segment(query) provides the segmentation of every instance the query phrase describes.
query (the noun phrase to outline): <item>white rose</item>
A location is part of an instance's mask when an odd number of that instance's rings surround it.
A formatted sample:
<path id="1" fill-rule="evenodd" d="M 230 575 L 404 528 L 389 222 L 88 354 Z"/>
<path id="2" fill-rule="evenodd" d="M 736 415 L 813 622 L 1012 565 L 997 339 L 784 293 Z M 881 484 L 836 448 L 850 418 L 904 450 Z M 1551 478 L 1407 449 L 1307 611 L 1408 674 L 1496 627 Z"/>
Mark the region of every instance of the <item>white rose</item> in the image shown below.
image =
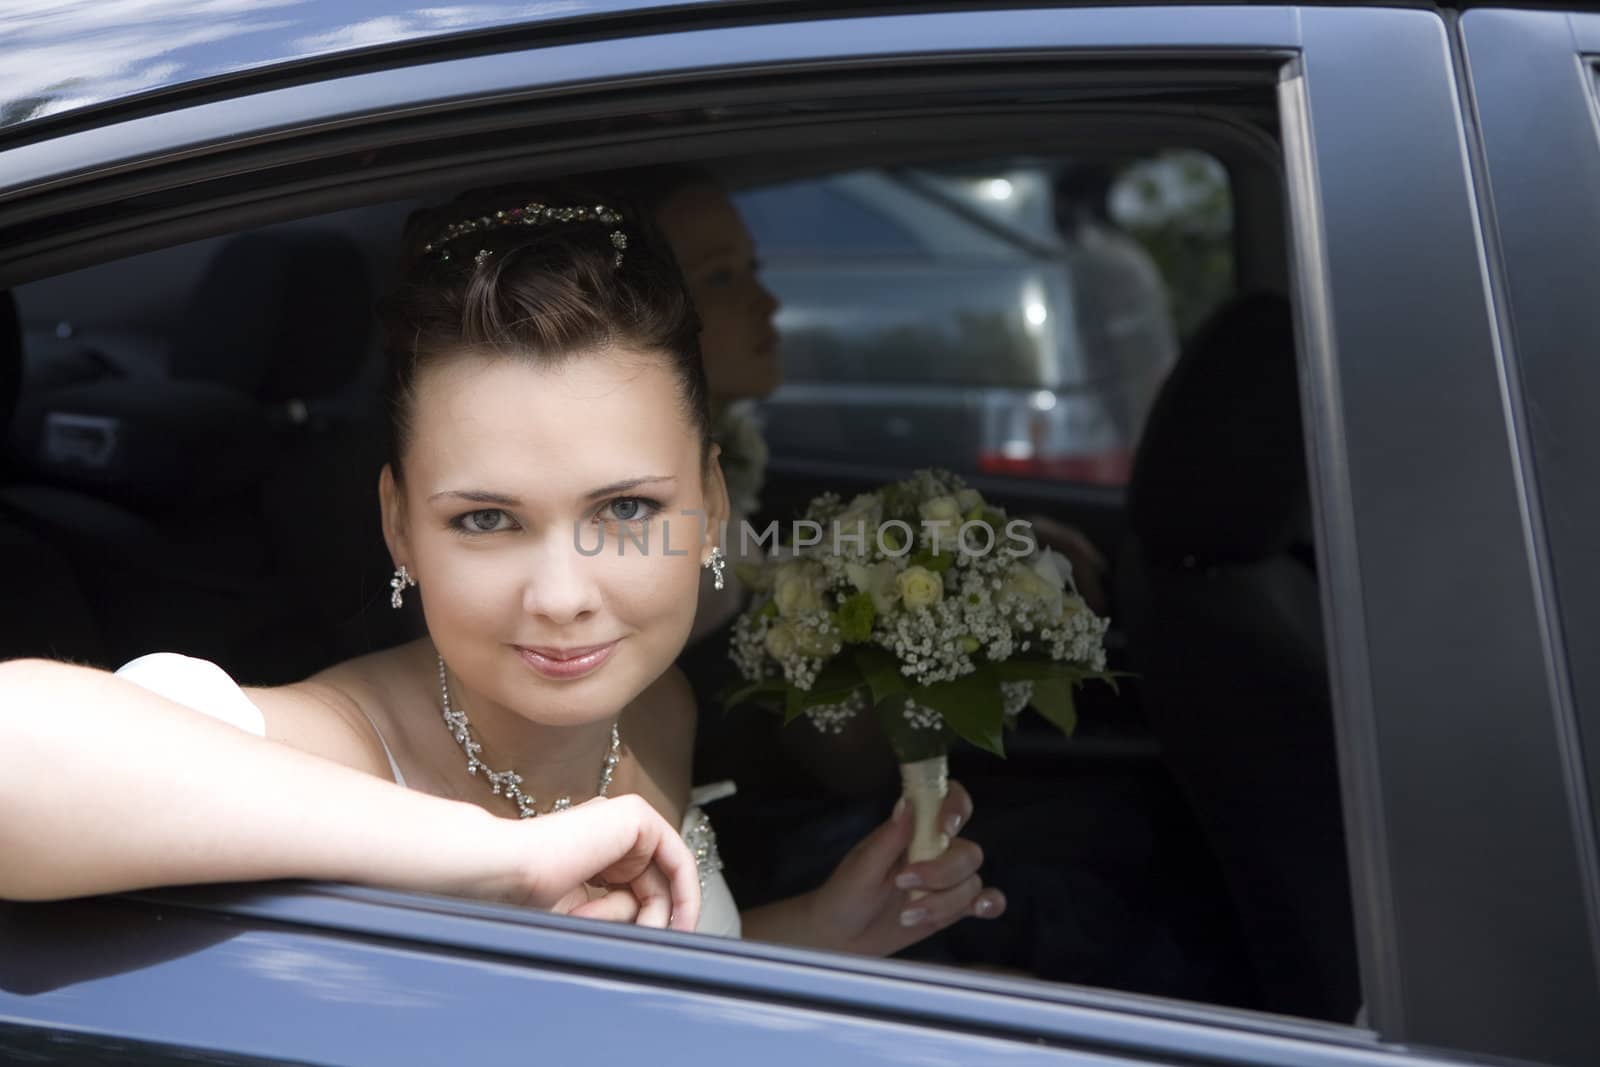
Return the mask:
<path id="1" fill-rule="evenodd" d="M 766 634 L 764 643 L 767 652 L 780 662 L 788 660 L 795 655 L 800 646 L 793 626 L 786 622 L 779 622 L 770 627 Z"/>
<path id="2" fill-rule="evenodd" d="M 774 598 L 781 616 L 786 618 L 817 611 L 822 607 L 822 576 L 820 566 L 809 562 L 790 562 L 780 565 L 774 584 Z"/>
<path id="3" fill-rule="evenodd" d="M 897 571 L 893 563 L 885 561 L 868 566 L 852 562 L 845 566 L 847 578 L 857 591 L 870 593 L 878 613 L 885 613 L 892 609 L 899 598 L 899 589 L 897 581 Z"/>
<path id="4" fill-rule="evenodd" d="M 984 501 L 980 493 L 973 489 L 961 489 L 955 496 L 955 500 L 962 515 L 969 513 L 975 508 L 984 507 Z"/>
<path id="5" fill-rule="evenodd" d="M 935 497 L 920 504 L 918 510 L 922 518 L 931 522 L 946 522 L 957 524 L 962 520 L 963 512 L 954 496 L 945 495 Z"/>
<path id="6" fill-rule="evenodd" d="M 1063 592 L 1031 566 L 1020 564 L 1013 564 L 1008 570 L 1002 584 L 1002 594 L 1016 595 L 1024 599 L 1052 605 L 1059 603 Z"/>
<path id="7" fill-rule="evenodd" d="M 911 566 L 897 576 L 898 590 L 902 599 L 908 608 L 927 607 L 940 601 L 943 596 L 943 585 L 941 575 L 920 566 Z"/>
<path id="8" fill-rule="evenodd" d="M 875 533 L 882 519 L 882 501 L 878 494 L 859 494 L 833 521 L 833 542 L 843 554 L 854 556 L 864 555 L 871 550 Z"/>
<path id="9" fill-rule="evenodd" d="M 1067 558 L 1049 548 L 1045 548 L 1032 560 L 1032 569 L 1044 580 L 1057 590 L 1065 590 L 1071 581 L 1072 565 Z"/>

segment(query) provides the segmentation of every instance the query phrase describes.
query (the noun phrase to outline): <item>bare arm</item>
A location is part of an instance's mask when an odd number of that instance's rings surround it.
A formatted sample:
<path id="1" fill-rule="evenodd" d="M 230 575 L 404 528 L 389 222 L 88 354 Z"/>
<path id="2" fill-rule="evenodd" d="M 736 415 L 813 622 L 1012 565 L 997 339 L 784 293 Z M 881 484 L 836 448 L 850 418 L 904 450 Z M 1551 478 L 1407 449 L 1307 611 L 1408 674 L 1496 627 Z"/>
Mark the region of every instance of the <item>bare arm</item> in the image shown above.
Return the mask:
<path id="1" fill-rule="evenodd" d="M 0 898 L 47 899 L 170 884 L 291 877 L 338 880 L 517 902 L 584 912 L 582 883 L 597 877 L 629 885 L 642 908 L 639 920 L 692 929 L 699 910 L 693 859 L 671 828 L 638 798 L 619 798 L 526 823 L 497 819 L 475 806 L 429 797 L 291 746 L 251 736 L 104 672 L 42 661 L 0 663 L 0 885 Z"/>

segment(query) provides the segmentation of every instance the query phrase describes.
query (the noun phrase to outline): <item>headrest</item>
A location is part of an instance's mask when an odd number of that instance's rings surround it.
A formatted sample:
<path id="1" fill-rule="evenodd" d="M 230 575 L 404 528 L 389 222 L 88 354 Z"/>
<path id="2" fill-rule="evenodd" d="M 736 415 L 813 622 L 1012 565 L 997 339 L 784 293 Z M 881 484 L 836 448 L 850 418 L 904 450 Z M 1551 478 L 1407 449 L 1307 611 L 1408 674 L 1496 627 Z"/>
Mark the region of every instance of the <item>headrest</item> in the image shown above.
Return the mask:
<path id="1" fill-rule="evenodd" d="M 170 365 L 172 378 L 227 385 L 265 403 L 311 399 L 333 391 L 358 377 L 374 333 L 373 294 L 365 260 L 356 243 L 336 232 L 308 230 L 245 234 L 227 241 L 212 258 L 190 297 Z"/>
<path id="2" fill-rule="evenodd" d="M 181 499 L 220 497 L 259 482 L 271 466 L 274 444 L 266 413 L 246 396 L 214 384 L 143 379 L 115 379 L 70 386 L 30 399 L 19 409 L 14 437 L 27 467 L 50 485 L 78 488 L 137 506 L 158 505 Z"/>
<path id="3" fill-rule="evenodd" d="M 1154 403 L 1136 455 L 1127 496 L 1129 524 L 1150 564 L 1200 566 L 1259 561 L 1303 539 L 1308 484 L 1295 365 L 1296 351 L 1290 304 L 1279 295 L 1257 294 L 1236 298 L 1217 311 L 1198 331 L 1178 361 Z"/>
<path id="4" fill-rule="evenodd" d="M 17 305 L 13 294 L 8 290 L 0 291 L 0 454 L 4 454 L 4 448 L 19 393 L 24 355 L 22 330 Z"/>

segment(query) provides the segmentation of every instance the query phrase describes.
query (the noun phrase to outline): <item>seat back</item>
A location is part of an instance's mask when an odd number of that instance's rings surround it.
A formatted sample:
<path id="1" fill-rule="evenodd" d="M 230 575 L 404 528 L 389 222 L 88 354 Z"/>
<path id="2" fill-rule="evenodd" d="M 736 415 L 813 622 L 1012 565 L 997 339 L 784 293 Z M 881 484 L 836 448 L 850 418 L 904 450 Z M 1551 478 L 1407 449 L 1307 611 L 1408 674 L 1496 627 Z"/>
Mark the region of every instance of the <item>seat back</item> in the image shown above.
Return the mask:
<path id="1" fill-rule="evenodd" d="M 1166 762 L 1192 806 L 1226 879 L 1254 967 L 1263 1009 L 1348 1022 L 1358 1008 L 1359 994 L 1329 684 L 1309 515 L 1309 496 L 1290 307 L 1278 296 L 1243 297 L 1221 309 L 1196 335 L 1156 399 L 1127 489 L 1132 551 L 1120 554 L 1119 594 L 1143 701 Z"/>
<path id="2" fill-rule="evenodd" d="M 68 556 L 54 544 L 48 527 L 12 498 L 10 449 L 0 447 L 0 560 L 5 560 L 6 572 L 0 597 L 0 660 L 31 656 L 63 659 L 99 665 L 107 660 L 101 635 L 80 582 Z M 15 299 L 9 291 L 0 291 L 0 446 L 9 441 L 12 418 L 19 392 L 24 354 L 22 334 Z"/>

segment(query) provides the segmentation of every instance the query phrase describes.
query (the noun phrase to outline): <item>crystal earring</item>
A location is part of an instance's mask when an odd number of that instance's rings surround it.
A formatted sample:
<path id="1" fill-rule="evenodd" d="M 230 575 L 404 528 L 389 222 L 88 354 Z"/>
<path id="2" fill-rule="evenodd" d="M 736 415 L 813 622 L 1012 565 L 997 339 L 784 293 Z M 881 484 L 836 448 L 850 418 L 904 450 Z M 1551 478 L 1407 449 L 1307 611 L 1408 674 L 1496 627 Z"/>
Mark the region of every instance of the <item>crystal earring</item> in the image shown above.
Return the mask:
<path id="1" fill-rule="evenodd" d="M 725 588 L 724 574 L 725 558 L 720 548 L 714 545 L 710 554 L 703 564 L 703 566 L 711 569 L 713 573 L 713 588 L 719 592 Z"/>
<path id="2" fill-rule="evenodd" d="M 408 587 L 415 587 L 417 583 L 404 565 L 400 565 L 395 571 L 390 583 L 392 592 L 390 602 L 392 609 L 399 610 L 403 605 L 403 590 Z"/>

